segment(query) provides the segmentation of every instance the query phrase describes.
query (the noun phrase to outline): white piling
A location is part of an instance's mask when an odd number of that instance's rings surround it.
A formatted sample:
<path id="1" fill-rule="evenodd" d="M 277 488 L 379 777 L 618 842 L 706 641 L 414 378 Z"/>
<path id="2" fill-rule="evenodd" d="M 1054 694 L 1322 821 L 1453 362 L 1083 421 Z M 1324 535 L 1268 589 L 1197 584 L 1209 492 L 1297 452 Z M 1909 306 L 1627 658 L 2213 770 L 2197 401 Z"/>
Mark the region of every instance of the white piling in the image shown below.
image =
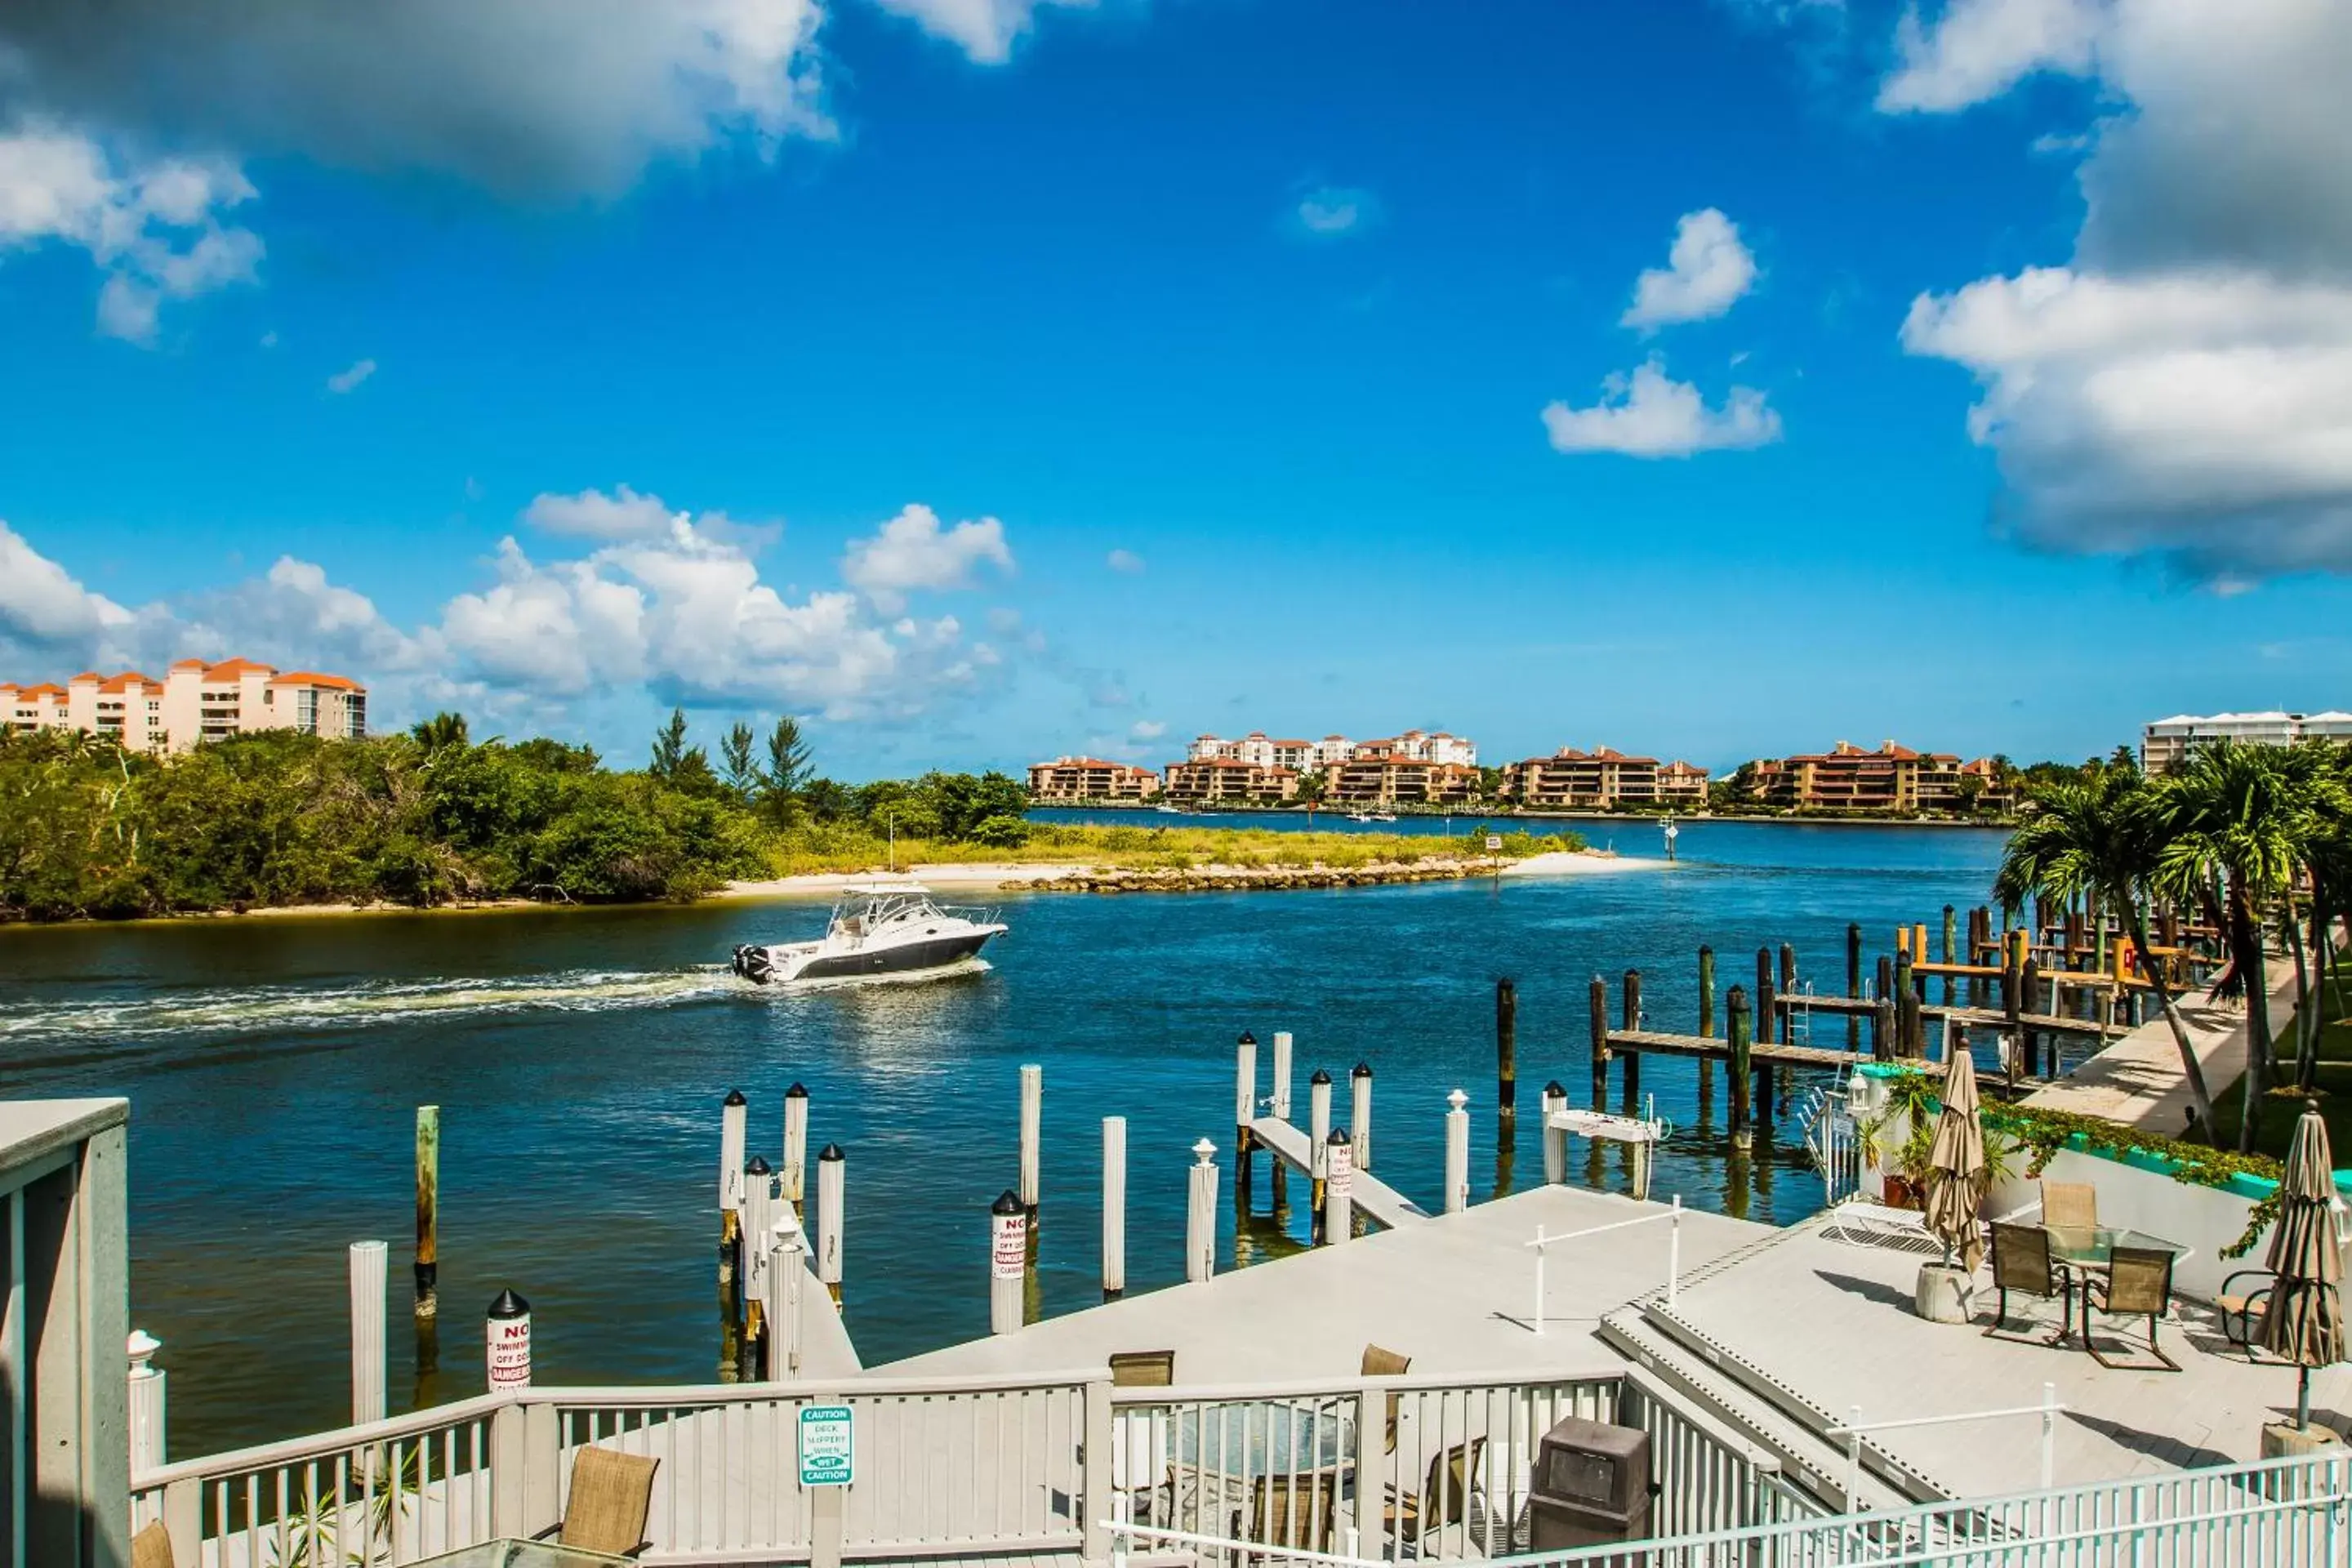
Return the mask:
<path id="1" fill-rule="evenodd" d="M 803 1349 L 802 1303 L 806 1274 L 805 1234 L 789 1205 L 778 1205 L 771 1231 L 772 1253 L 769 1275 L 771 1331 L 765 1375 L 772 1381 L 790 1379 L 799 1375 Z"/>
<path id="2" fill-rule="evenodd" d="M 1371 1119 L 1372 1069 L 1366 1063 L 1359 1062 L 1350 1072 L 1351 1100 L 1352 1166 L 1356 1171 L 1370 1171 L 1371 1156 Z"/>
<path id="3" fill-rule="evenodd" d="M 765 1315 L 773 1211 L 777 1205 L 774 1176 L 764 1158 L 754 1154 L 746 1165 L 741 1212 L 743 1291 L 747 1321 L 750 1303 L 760 1303 Z"/>
<path id="4" fill-rule="evenodd" d="M 1458 1089 L 1448 1094 L 1449 1111 L 1446 1118 L 1444 1156 L 1444 1213 L 1462 1213 L 1468 1205 L 1469 1130 L 1466 1094 Z"/>
<path id="5" fill-rule="evenodd" d="M 845 1173 L 845 1154 L 837 1144 L 828 1143 L 818 1154 L 816 1252 L 818 1279 L 826 1285 L 834 1301 L 838 1304 L 842 1299 Z"/>
<path id="6" fill-rule="evenodd" d="M 719 1206 L 723 1213 L 740 1214 L 746 1149 L 748 1102 L 740 1089 L 730 1090 L 723 1103 L 719 1199 Z"/>
<path id="7" fill-rule="evenodd" d="M 1027 1213 L 1018 1194 L 1008 1189 L 994 1203 L 990 1209 L 990 1328 L 992 1335 L 1015 1333 L 1023 1325 L 1023 1288 L 1027 1262 Z"/>
<path id="8" fill-rule="evenodd" d="M 1568 1132 L 1553 1126 L 1551 1119 L 1555 1113 L 1567 1108 L 1568 1095 L 1563 1086 L 1554 1079 L 1546 1085 L 1541 1096 L 1542 1114 L 1542 1146 L 1545 1180 L 1548 1184 L 1563 1184 L 1567 1178 Z"/>
<path id="9" fill-rule="evenodd" d="M 1324 1235 L 1327 1246 L 1347 1242 L 1352 1236 L 1353 1143 L 1347 1131 L 1335 1128 L 1328 1136 L 1326 1169 Z"/>
<path id="10" fill-rule="evenodd" d="M 129 1361 L 128 1407 L 131 1475 L 133 1480 L 166 1462 L 166 1373 L 152 1364 L 152 1358 L 162 1348 L 161 1342 L 142 1330 L 134 1330 L 128 1337 L 126 1349 Z"/>
<path id="11" fill-rule="evenodd" d="M 1205 1282 L 1213 1277 L 1218 1173 L 1213 1162 L 1214 1145 L 1204 1138 L 1192 1146 L 1197 1163 L 1188 1171 L 1188 1207 L 1186 1238 L 1186 1277 L 1189 1282 Z"/>
<path id="12" fill-rule="evenodd" d="M 1105 1117 L 1102 1121 L 1102 1240 L 1101 1283 L 1106 1300 L 1123 1296 L 1125 1275 L 1127 1166 L 1127 1122 L 1124 1117 Z"/>
<path id="13" fill-rule="evenodd" d="M 1327 1145 L 1331 1125 L 1333 1082 L 1328 1072 L 1319 1068 L 1311 1076 L 1308 1139 L 1309 1173 L 1313 1180 L 1319 1182 L 1327 1178 Z"/>
<path id="14" fill-rule="evenodd" d="M 502 1289 L 486 1312 L 487 1387 L 494 1394 L 529 1388 L 532 1374 L 530 1308 L 529 1302 L 510 1289 Z"/>
<path id="15" fill-rule="evenodd" d="M 386 1327 L 387 1243 L 378 1240 L 350 1244 L 348 1259 L 351 1342 L 352 1424 L 362 1425 L 383 1419 L 386 1413 Z"/>
<path id="16" fill-rule="evenodd" d="M 1286 1121 L 1291 1113 L 1292 1062 L 1293 1037 L 1289 1031 L 1276 1031 L 1272 1037 L 1272 1069 L 1273 1079 L 1270 1100 L 1270 1110 L 1273 1118 Z"/>
<path id="17" fill-rule="evenodd" d="M 803 1212 L 809 1106 L 806 1088 L 796 1080 L 786 1091 L 784 1100 L 782 1176 L 783 1195 L 798 1215 Z"/>
<path id="18" fill-rule="evenodd" d="M 1239 1037 L 1236 1051 L 1235 1124 L 1237 1129 L 1247 1129 L 1256 1120 L 1256 1042 L 1252 1035 L 1245 1033 Z"/>
<path id="19" fill-rule="evenodd" d="M 1020 1153 L 1018 1200 L 1033 1221 L 1038 1211 L 1040 1197 L 1040 1144 L 1042 1112 L 1042 1066 L 1029 1063 L 1019 1068 L 1019 1133 Z"/>

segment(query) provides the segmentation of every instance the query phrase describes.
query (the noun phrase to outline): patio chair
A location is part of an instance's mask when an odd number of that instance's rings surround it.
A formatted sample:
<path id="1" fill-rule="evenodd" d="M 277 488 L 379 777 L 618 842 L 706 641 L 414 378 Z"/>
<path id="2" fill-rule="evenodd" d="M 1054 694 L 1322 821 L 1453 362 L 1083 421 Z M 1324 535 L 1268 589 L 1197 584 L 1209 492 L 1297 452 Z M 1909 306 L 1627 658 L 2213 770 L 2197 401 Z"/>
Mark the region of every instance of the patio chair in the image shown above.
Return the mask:
<path id="1" fill-rule="evenodd" d="M 1334 1541 L 1339 1477 L 1337 1470 L 1323 1470 L 1307 1474 L 1290 1473 L 1255 1478 L 1252 1484 L 1252 1526 L 1249 1541 L 1269 1546 L 1329 1553 Z"/>
<path id="2" fill-rule="evenodd" d="M 1402 1375 L 1410 1370 L 1411 1358 L 1368 1342 L 1362 1353 L 1359 1373 L 1366 1377 Z M 1387 1396 L 1385 1418 L 1385 1451 L 1393 1453 L 1396 1447 L 1402 1396 L 1392 1392 Z"/>
<path id="3" fill-rule="evenodd" d="M 175 1568 L 175 1561 L 169 1533 L 161 1521 L 153 1521 L 134 1534 L 131 1543 L 131 1568 Z"/>
<path id="4" fill-rule="evenodd" d="M 1479 1484 L 1486 1439 L 1482 1436 L 1433 1456 L 1422 1491 L 1399 1499 L 1391 1490 L 1383 1512 L 1385 1521 L 1403 1544 L 1416 1544 L 1424 1531 L 1439 1530 L 1466 1521 L 1471 1491 Z"/>
<path id="5" fill-rule="evenodd" d="M 1994 1280 L 1998 1292 L 1995 1323 L 1984 1331 L 1990 1337 L 2005 1326 L 2008 1293 L 2012 1289 L 2043 1299 L 2061 1298 L 2063 1303 L 2059 1340 L 2063 1341 L 2072 1330 L 2074 1278 L 2070 1270 L 2052 1258 L 2049 1235 L 2042 1227 L 1996 1223 L 1992 1226 Z"/>
<path id="6" fill-rule="evenodd" d="M 1108 1358 L 1112 1385 L 1130 1387 L 1163 1387 L 1172 1385 L 1176 1353 L 1173 1350 L 1113 1353 Z"/>
<path id="7" fill-rule="evenodd" d="M 2042 1197 L 2042 1222 L 2044 1226 L 2067 1229 L 2095 1229 L 2097 1226 L 2096 1189 L 2093 1184 L 2043 1181 L 2040 1184 Z"/>
<path id="8" fill-rule="evenodd" d="M 2243 1347 L 2251 1363 L 2261 1337 L 2277 1276 L 2266 1268 L 2238 1270 L 2226 1278 L 2215 1300 L 2226 1342 Z"/>
<path id="9" fill-rule="evenodd" d="M 2112 1361 L 2097 1349 L 2090 1330 L 2089 1312 L 2094 1305 L 2108 1316 L 2147 1316 L 2150 1353 L 2168 1370 L 2179 1372 L 2181 1366 L 2163 1352 L 2158 1342 L 2158 1320 L 2169 1307 L 2174 1254 L 2161 1248 L 2116 1247 L 2105 1279 L 2094 1277 L 2085 1282 L 2084 1348 L 2102 1366 L 2128 1370 L 2155 1370 Z"/>
<path id="10" fill-rule="evenodd" d="M 581 1447 L 575 1456 L 564 1515 L 557 1531 L 557 1544 L 615 1557 L 633 1557 L 648 1546 L 646 1532 L 657 1460 L 591 1445 Z"/>

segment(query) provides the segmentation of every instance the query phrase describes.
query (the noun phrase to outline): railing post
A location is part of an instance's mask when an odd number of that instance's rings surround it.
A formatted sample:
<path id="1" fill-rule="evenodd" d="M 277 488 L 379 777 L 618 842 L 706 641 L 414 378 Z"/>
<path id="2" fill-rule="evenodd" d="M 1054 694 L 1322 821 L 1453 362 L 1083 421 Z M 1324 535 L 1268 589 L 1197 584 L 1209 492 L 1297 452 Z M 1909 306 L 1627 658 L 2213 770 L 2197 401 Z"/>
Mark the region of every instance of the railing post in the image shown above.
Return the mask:
<path id="1" fill-rule="evenodd" d="M 1862 1406 L 1855 1405 L 1849 1407 L 1848 1435 L 1849 1444 L 1849 1469 L 1845 1500 L 1845 1511 L 1851 1514 L 1858 1511 L 1858 1497 L 1860 1487 L 1862 1436 Z"/>
<path id="2" fill-rule="evenodd" d="M 142 1475 L 166 1462 L 166 1373 L 152 1364 L 152 1358 L 162 1348 L 161 1342 L 142 1330 L 134 1330 L 128 1339 L 128 1410 L 130 1431 L 130 1472 L 134 1487 Z"/>
<path id="3" fill-rule="evenodd" d="M 1114 1549 L 1112 1536 L 1102 1521 L 1113 1499 L 1112 1452 L 1113 1448 L 1111 1384 L 1107 1377 L 1088 1380 L 1085 1386 L 1082 1493 L 1083 1497 L 1084 1559 L 1090 1568 L 1107 1568 Z"/>
<path id="4" fill-rule="evenodd" d="M 1534 1249 L 1535 1258 L 1534 1280 L 1535 1284 L 1535 1298 L 1532 1321 L 1533 1332 L 1538 1335 L 1543 1334 L 1543 1314 L 1546 1290 L 1545 1269 L 1546 1249 L 1546 1232 L 1543 1225 L 1538 1224 Z"/>
<path id="5" fill-rule="evenodd" d="M 533 1532 L 527 1522 L 526 1494 L 525 1412 L 520 1403 L 510 1403 L 494 1410 L 489 1422 L 490 1495 L 490 1535 L 501 1538 L 523 1538 Z"/>
<path id="6" fill-rule="evenodd" d="M 1682 1215 L 1682 1196 L 1678 1194 L 1672 1199 L 1673 1212 L 1670 1221 L 1669 1276 L 1667 1286 L 1667 1302 L 1670 1309 L 1677 1303 L 1680 1243 L 1680 1223 Z"/>
<path id="7" fill-rule="evenodd" d="M 841 1568 L 844 1544 L 844 1486 L 828 1485 L 814 1488 L 810 1568 Z"/>
<path id="8" fill-rule="evenodd" d="M 2041 1451 L 2040 1485 L 2045 1491 L 2054 1485 L 2054 1447 L 2056 1426 L 2057 1397 L 2054 1383 L 2045 1381 L 2042 1391 L 2042 1413 L 2041 1418 Z"/>
<path id="9" fill-rule="evenodd" d="M 174 1562 L 181 1568 L 195 1568 L 202 1561 L 203 1481 L 191 1478 L 170 1482 L 164 1487 L 162 1516 L 172 1544 Z"/>
<path id="10" fill-rule="evenodd" d="M 1370 1387 L 1360 1387 L 1357 1394 L 1354 1516 L 1351 1531 L 1357 1538 L 1356 1552 L 1371 1559 L 1387 1560 L 1391 1555 L 1386 1539 L 1383 1479 L 1377 1470 L 1387 1447 L 1386 1394 Z"/>
<path id="11" fill-rule="evenodd" d="M 1444 1213 L 1450 1214 L 1463 1212 L 1468 1205 L 1468 1119 L 1465 1108 L 1468 1096 L 1457 1088 L 1448 1097 L 1449 1110 L 1445 1121 Z"/>

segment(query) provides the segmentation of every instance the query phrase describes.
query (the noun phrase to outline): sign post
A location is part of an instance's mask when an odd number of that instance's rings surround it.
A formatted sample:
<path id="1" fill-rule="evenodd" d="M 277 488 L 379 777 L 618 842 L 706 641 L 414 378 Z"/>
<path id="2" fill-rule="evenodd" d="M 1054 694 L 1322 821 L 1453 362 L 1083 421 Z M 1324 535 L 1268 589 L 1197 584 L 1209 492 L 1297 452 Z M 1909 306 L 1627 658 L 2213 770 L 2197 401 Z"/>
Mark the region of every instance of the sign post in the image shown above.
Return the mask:
<path id="1" fill-rule="evenodd" d="M 845 1404 L 803 1405 L 798 1413 L 800 1480 L 803 1487 L 847 1487 L 854 1479 L 854 1427 L 852 1408 Z"/>

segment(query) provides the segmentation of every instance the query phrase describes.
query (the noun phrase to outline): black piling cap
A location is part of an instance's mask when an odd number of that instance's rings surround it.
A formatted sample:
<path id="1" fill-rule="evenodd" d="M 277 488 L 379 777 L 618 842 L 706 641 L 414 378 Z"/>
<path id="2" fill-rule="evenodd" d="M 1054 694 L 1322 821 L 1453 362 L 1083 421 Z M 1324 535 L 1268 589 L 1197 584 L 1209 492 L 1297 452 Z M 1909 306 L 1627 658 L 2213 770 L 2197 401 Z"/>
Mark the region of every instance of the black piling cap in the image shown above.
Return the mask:
<path id="1" fill-rule="evenodd" d="M 1005 1216 L 1024 1214 L 1026 1210 L 1015 1192 L 1009 1189 L 1002 1193 L 998 1198 L 992 1204 L 990 1212 L 995 1216 Z"/>
<path id="2" fill-rule="evenodd" d="M 734 1089 L 730 1090 L 723 1103 L 730 1108 L 747 1105 L 746 1098 L 740 1089 Z"/>
<path id="3" fill-rule="evenodd" d="M 845 1152 L 838 1144 L 829 1142 L 818 1154 L 819 1161 L 845 1161 Z"/>
<path id="4" fill-rule="evenodd" d="M 1367 1079 L 1373 1076 L 1372 1070 L 1367 1063 L 1360 1061 L 1351 1070 L 1350 1075 L 1351 1079 Z"/>
<path id="5" fill-rule="evenodd" d="M 762 1155 L 753 1154 L 745 1166 L 746 1174 L 755 1176 L 766 1176 L 772 1173 L 771 1167 Z"/>
<path id="6" fill-rule="evenodd" d="M 1555 1079 L 1547 1083 L 1543 1090 L 1544 1096 L 1556 1097 L 1563 1100 L 1567 1099 L 1567 1089 Z"/>
<path id="7" fill-rule="evenodd" d="M 529 1302 L 509 1287 L 501 1290 L 489 1305 L 486 1314 L 488 1318 L 510 1320 L 527 1315 L 530 1310 Z"/>
<path id="8" fill-rule="evenodd" d="M 1332 1081 L 1330 1076 L 1327 1070 L 1318 1068 L 1310 1078 L 1310 1085 L 1329 1085 Z"/>
<path id="9" fill-rule="evenodd" d="M 1332 1145 L 1347 1145 L 1352 1142 L 1350 1135 L 1344 1130 L 1335 1126 L 1327 1137 L 1327 1143 Z"/>
<path id="10" fill-rule="evenodd" d="M 1256 1045 L 1255 1035 L 1245 1030 L 1238 1038 L 1237 1044 L 1249 1045 Z"/>
<path id="11" fill-rule="evenodd" d="M 788 1089 L 785 1092 L 785 1099 L 807 1099 L 808 1091 L 802 1083 L 795 1081 Z"/>

